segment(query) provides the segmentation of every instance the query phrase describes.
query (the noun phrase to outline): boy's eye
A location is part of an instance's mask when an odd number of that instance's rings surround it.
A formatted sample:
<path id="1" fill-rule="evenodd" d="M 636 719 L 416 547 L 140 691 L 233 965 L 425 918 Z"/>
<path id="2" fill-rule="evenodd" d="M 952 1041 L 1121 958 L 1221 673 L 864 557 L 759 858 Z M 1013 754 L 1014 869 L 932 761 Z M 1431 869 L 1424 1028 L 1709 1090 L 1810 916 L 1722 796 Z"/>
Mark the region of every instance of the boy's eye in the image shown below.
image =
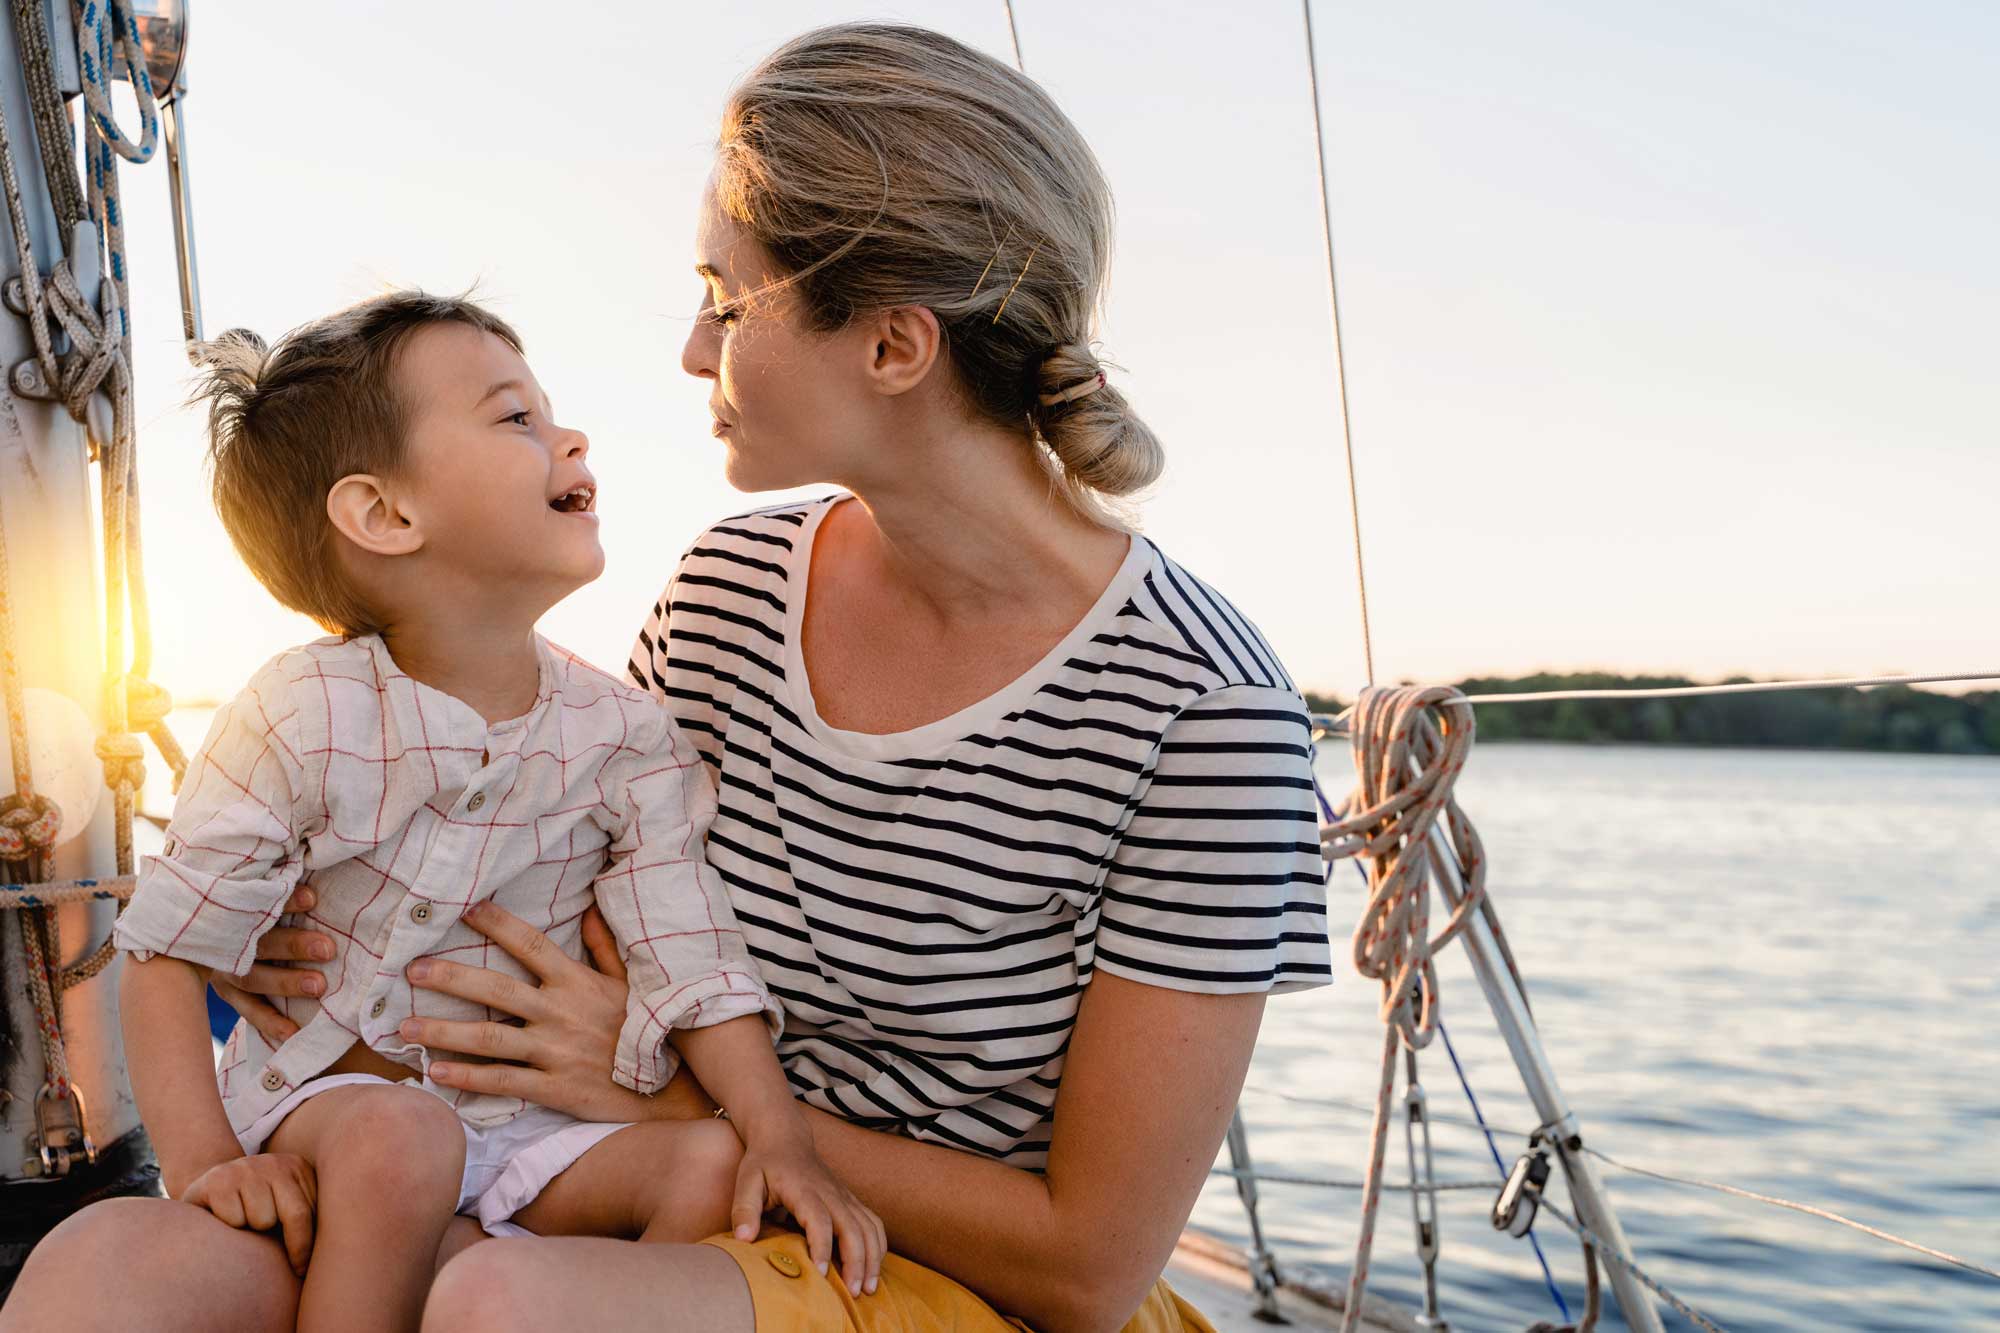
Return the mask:
<path id="1" fill-rule="evenodd" d="M 530 412 L 525 410 L 507 414 L 502 420 L 524 427 L 529 424 Z"/>

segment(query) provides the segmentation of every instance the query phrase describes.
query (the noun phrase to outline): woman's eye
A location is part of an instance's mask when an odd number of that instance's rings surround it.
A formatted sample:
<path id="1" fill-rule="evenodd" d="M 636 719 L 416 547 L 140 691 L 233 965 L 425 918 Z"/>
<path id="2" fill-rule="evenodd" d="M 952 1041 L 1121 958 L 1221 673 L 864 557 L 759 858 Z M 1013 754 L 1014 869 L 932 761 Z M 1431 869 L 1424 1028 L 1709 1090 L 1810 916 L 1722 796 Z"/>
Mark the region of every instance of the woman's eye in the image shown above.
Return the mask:
<path id="1" fill-rule="evenodd" d="M 715 306 L 710 309 L 709 316 L 716 323 L 726 325 L 736 322 L 740 317 L 740 310 L 731 307 Z"/>

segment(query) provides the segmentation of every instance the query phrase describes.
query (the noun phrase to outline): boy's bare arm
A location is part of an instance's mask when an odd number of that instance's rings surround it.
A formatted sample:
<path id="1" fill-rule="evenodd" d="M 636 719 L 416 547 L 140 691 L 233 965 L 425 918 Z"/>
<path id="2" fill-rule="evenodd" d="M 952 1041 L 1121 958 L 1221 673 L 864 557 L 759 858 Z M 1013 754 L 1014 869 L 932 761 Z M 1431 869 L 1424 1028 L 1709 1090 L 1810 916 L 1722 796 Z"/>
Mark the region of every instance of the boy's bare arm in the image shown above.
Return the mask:
<path id="1" fill-rule="evenodd" d="M 212 1166 L 244 1155 L 226 1117 L 215 1081 L 211 1039 L 204 1002 L 206 984 L 193 965 L 172 957 L 156 956 L 142 963 L 128 956 L 121 985 L 121 1015 L 128 1072 L 140 1113 L 162 1167 L 162 1183 L 171 1197 L 181 1198 L 188 1185 Z"/>

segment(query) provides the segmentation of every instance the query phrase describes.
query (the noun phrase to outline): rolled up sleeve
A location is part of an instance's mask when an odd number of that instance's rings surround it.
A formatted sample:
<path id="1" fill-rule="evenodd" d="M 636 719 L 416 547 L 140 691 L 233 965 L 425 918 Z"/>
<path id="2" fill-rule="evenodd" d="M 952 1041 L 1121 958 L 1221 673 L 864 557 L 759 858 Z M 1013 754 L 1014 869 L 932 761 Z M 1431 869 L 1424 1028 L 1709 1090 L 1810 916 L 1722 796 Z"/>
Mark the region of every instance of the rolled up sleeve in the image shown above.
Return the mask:
<path id="1" fill-rule="evenodd" d="M 252 966 L 257 941 L 278 919 L 305 866 L 298 809 L 305 787 L 295 707 L 289 705 L 280 682 L 261 678 L 219 711 L 181 789 L 161 854 L 142 860 L 134 896 L 113 927 L 116 945 L 142 961 L 161 954 L 239 976 Z"/>
<path id="2" fill-rule="evenodd" d="M 679 1064 L 667 1037 L 674 1028 L 700 1028 L 750 1014 L 762 1014 L 774 1040 L 782 1028 L 782 1013 L 751 961 L 724 887 L 704 861 L 703 846 L 716 812 L 716 798 L 700 757 L 662 708 L 659 736 L 633 759 L 623 787 L 622 808 L 607 864 L 596 880 L 596 899 L 626 959 L 630 989 L 628 1010 L 615 1053 L 613 1077 L 620 1084 L 648 1094 L 664 1086 Z"/>

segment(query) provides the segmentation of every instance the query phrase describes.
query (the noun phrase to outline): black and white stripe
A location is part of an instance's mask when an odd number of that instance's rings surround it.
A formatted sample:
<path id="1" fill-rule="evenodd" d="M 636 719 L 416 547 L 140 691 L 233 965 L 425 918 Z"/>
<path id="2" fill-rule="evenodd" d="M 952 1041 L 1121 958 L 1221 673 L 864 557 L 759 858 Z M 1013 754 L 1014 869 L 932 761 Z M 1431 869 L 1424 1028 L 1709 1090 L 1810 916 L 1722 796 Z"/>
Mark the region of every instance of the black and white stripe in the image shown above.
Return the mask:
<path id="1" fill-rule="evenodd" d="M 825 501 L 774 508 L 720 523 L 696 541 L 638 639 L 631 675 L 666 701 L 716 777 L 720 803 L 707 854 L 730 891 L 751 952 L 788 1013 L 779 1055 L 808 1102 L 857 1120 L 1038 1168 L 1045 1161 L 1050 1113 L 1081 989 L 1097 969 L 1158 986 L 1222 994 L 1324 984 L 1330 969 L 1305 707 L 1268 644 L 1228 602 L 1142 539 L 1089 620 L 1054 654 L 982 715 L 977 705 L 945 728 L 878 739 L 833 731 L 818 720 L 796 664 L 792 602 Z"/>

